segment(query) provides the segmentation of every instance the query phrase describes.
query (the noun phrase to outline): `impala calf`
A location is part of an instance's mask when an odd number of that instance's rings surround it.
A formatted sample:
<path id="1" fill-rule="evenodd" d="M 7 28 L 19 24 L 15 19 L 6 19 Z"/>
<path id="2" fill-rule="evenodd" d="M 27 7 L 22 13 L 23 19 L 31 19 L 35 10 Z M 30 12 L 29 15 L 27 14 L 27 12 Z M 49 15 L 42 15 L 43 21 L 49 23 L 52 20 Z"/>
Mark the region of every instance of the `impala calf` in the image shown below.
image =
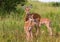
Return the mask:
<path id="1" fill-rule="evenodd" d="M 41 18 L 40 21 L 40 27 L 42 24 L 46 24 L 45 25 L 47 28 L 49 32 L 49 35 L 52 35 L 52 29 L 50 25 L 51 25 L 51 23 L 50 19 L 46 18 Z"/>
<path id="2" fill-rule="evenodd" d="M 32 28 L 30 20 L 29 20 L 25 22 L 24 26 L 24 30 L 26 34 L 26 37 L 27 41 L 31 40 L 33 38 L 32 34 L 32 30 L 31 32 Z"/>
<path id="3" fill-rule="evenodd" d="M 31 37 L 32 40 L 33 36 L 32 33 L 32 29 L 35 25 L 36 27 L 36 37 L 38 35 L 39 29 L 40 16 L 41 15 L 39 15 L 35 13 L 30 13 L 32 14 L 28 14 L 30 15 L 25 17 L 25 22 L 24 29 L 26 33 L 27 40 L 29 41 Z M 31 17 L 32 15 L 32 19 Z"/>

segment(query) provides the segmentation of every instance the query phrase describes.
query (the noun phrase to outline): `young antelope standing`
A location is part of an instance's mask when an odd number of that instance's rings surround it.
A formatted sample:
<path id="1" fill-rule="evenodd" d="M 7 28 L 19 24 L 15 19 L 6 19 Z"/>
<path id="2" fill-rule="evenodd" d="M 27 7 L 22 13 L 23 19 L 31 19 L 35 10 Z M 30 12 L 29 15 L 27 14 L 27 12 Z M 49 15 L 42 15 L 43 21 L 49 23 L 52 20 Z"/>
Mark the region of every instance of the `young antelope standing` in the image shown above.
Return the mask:
<path id="1" fill-rule="evenodd" d="M 41 18 L 40 21 L 40 27 L 42 24 L 46 24 L 45 25 L 47 28 L 50 36 L 51 34 L 52 36 L 52 29 L 50 25 L 51 25 L 51 23 L 50 19 L 46 18 Z"/>

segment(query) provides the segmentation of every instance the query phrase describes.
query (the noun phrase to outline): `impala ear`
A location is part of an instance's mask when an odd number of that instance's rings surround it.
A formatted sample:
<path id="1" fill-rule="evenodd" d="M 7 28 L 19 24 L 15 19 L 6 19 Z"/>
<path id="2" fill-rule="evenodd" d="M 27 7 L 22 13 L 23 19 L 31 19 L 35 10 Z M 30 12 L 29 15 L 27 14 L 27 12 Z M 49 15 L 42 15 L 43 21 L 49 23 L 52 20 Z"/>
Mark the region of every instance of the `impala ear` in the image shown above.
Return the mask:
<path id="1" fill-rule="evenodd" d="M 31 3 L 29 7 L 32 8 L 32 4 Z"/>
<path id="2" fill-rule="evenodd" d="M 22 9 L 24 9 L 25 11 L 26 6 L 24 5 L 22 5 Z"/>

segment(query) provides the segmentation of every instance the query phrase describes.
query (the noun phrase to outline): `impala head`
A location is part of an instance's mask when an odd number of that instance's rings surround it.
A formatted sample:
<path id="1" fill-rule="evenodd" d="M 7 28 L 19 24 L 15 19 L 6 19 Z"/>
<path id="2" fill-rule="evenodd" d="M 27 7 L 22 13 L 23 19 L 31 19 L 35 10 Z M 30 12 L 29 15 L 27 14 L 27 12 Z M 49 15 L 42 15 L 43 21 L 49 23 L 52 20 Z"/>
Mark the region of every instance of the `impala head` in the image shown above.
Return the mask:
<path id="1" fill-rule="evenodd" d="M 26 14 L 30 13 L 30 9 L 32 8 L 32 4 L 28 6 L 26 6 L 24 5 L 23 7 L 26 13 Z"/>
<path id="2" fill-rule="evenodd" d="M 30 11 L 30 7 L 26 7 L 25 10 L 25 11 L 27 15 Z"/>

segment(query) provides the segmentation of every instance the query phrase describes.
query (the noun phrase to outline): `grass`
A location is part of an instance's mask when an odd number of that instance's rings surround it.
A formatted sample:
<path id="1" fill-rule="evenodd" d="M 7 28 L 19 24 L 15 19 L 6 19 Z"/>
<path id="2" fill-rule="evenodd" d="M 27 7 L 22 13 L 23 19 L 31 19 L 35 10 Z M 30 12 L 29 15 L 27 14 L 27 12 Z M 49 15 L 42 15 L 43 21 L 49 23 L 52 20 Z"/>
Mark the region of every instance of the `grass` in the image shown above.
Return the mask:
<path id="1" fill-rule="evenodd" d="M 41 27 L 41 31 L 44 31 L 44 33 L 40 33 L 38 37 L 34 37 L 34 41 L 32 42 L 60 42 L 60 7 L 53 7 L 46 5 L 43 3 L 35 2 L 31 2 L 31 3 L 33 6 L 31 10 L 31 12 L 35 12 L 41 15 L 42 18 L 49 18 L 50 19 L 52 23 L 51 24 L 51 28 L 52 26 L 54 36 L 48 36 L 48 32 L 46 26 L 42 25 Z M 24 30 L 23 28 L 24 24 L 24 18 L 25 14 L 24 16 L 25 12 L 23 15 L 22 13 L 20 14 L 12 12 L 11 11 L 11 15 L 7 15 L 3 18 L 0 17 L 0 42 L 26 42 L 26 40 Z M 7 14 L 8 14 L 8 13 L 7 12 Z M 16 16 L 16 14 L 17 14 L 17 15 Z"/>

